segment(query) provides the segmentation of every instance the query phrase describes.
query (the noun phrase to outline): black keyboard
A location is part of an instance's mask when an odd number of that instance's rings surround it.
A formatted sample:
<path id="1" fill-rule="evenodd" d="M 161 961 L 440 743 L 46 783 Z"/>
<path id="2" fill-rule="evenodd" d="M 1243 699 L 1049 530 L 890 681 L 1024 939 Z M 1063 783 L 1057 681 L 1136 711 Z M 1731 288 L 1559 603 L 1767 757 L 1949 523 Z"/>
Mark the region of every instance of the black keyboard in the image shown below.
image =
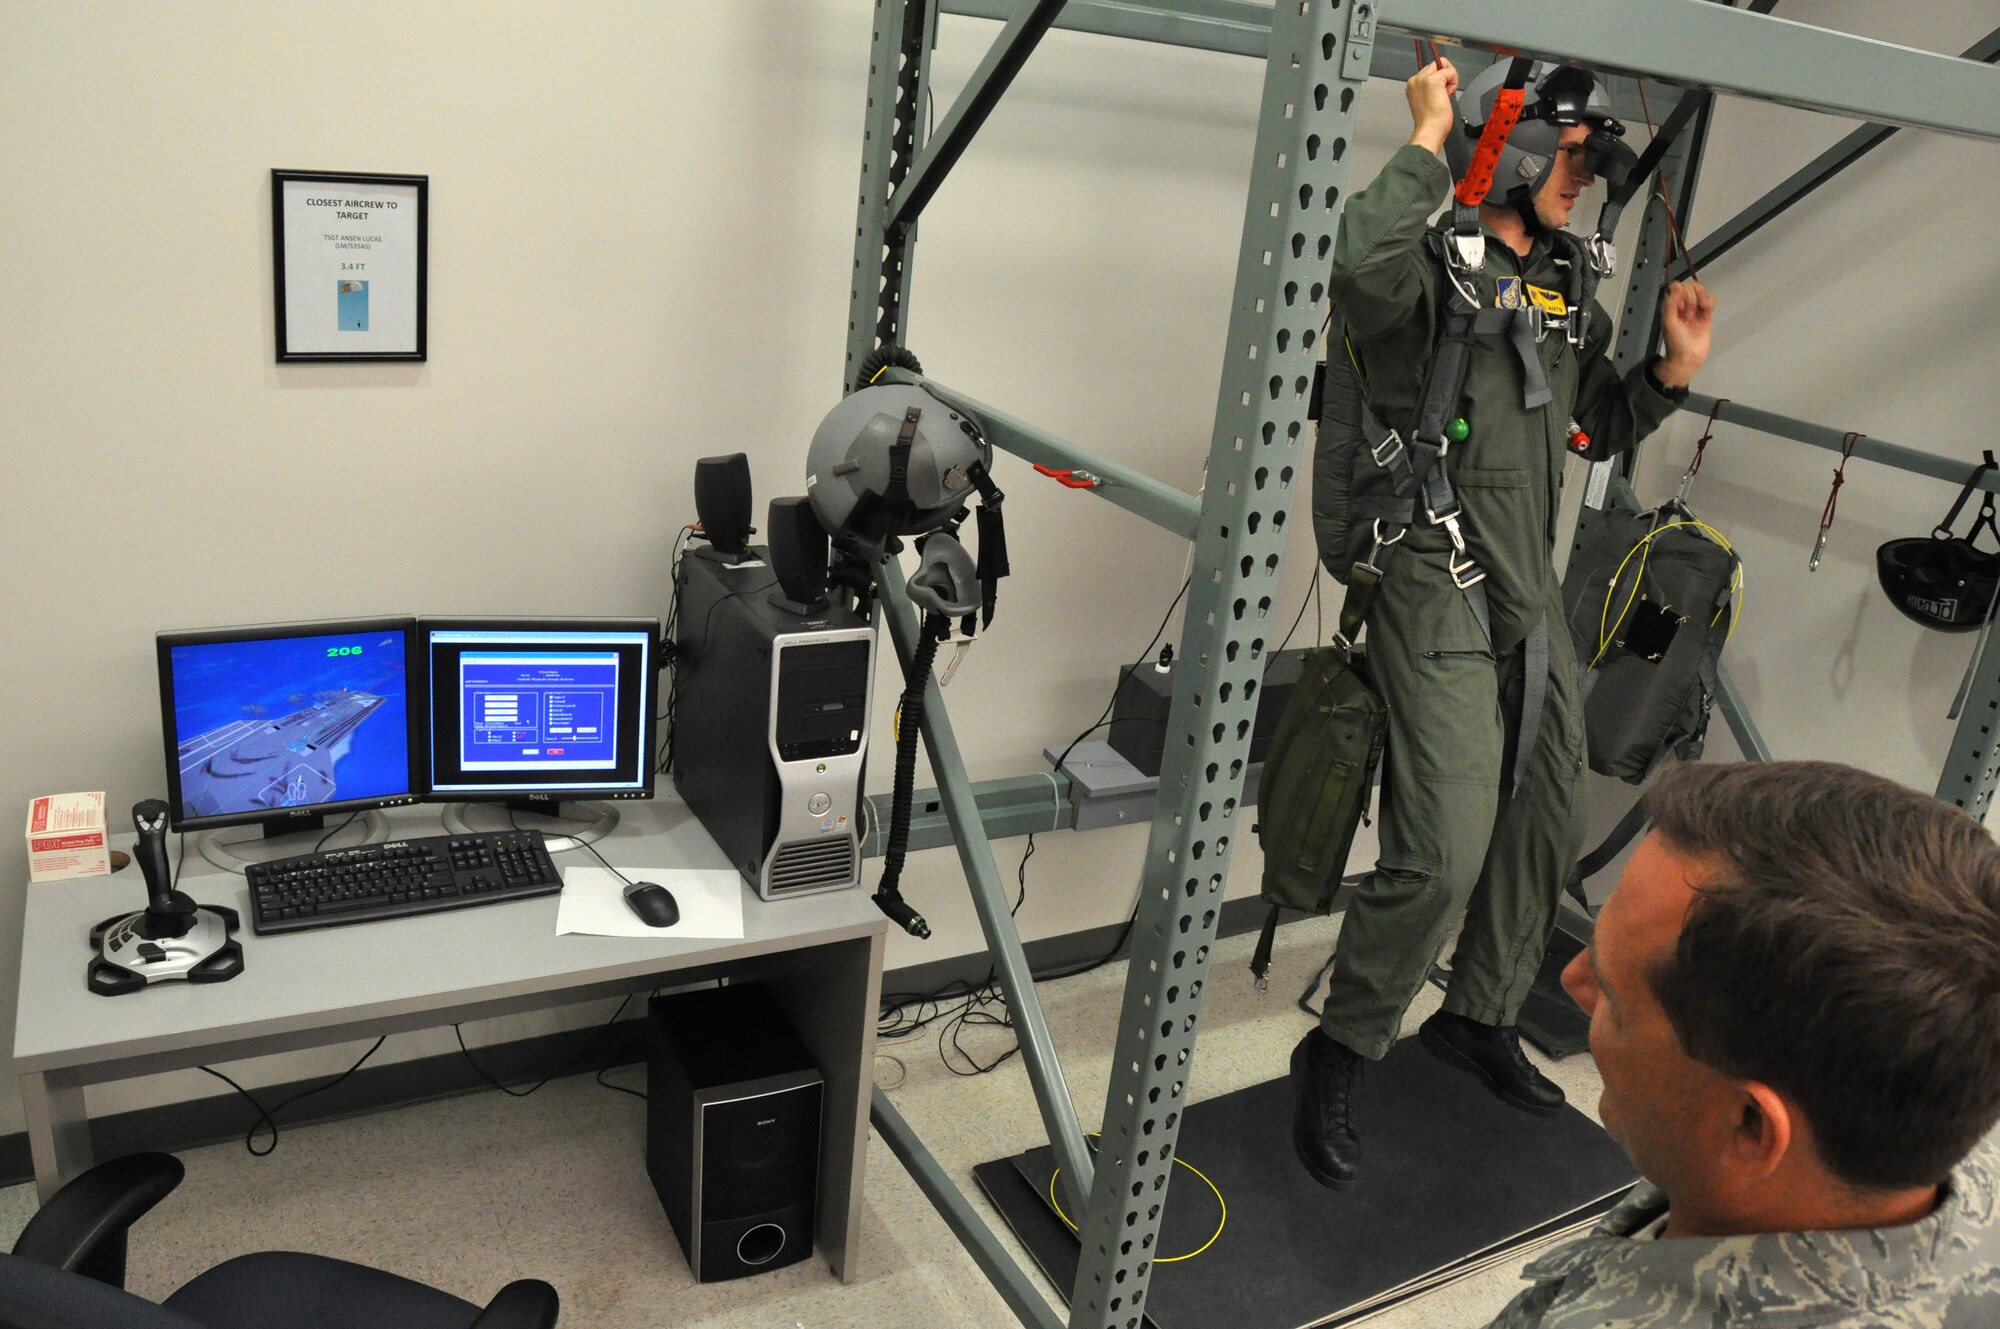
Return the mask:
<path id="1" fill-rule="evenodd" d="M 247 867 L 253 932 L 271 934 L 423 914 L 560 892 L 562 881 L 549 856 L 540 830 L 512 831 L 404 839 L 353 849 L 308 854 Z"/>

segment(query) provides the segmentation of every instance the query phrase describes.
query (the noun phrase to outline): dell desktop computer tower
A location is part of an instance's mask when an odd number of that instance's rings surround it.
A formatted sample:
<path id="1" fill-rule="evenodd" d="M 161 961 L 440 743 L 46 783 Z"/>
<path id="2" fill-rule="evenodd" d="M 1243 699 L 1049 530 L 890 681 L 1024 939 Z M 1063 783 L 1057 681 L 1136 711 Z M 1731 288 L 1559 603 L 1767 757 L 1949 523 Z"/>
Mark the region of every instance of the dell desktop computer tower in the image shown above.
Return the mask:
<path id="1" fill-rule="evenodd" d="M 689 554 L 680 561 L 672 730 L 673 778 L 678 791 L 731 861 L 765 900 L 855 886 L 860 880 L 864 773 L 876 637 L 871 623 L 838 604 L 802 615 L 773 602 L 782 597 L 760 547 L 741 563 Z"/>

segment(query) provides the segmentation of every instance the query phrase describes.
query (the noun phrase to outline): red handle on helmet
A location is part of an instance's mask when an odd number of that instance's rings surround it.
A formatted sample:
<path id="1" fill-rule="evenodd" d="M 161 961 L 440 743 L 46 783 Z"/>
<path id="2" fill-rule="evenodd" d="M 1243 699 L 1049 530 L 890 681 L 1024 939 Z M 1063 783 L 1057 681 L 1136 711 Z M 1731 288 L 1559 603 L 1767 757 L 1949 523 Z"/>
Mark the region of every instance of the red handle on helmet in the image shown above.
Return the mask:
<path id="1" fill-rule="evenodd" d="M 1468 171 L 1456 187 L 1455 196 L 1460 205 L 1474 206 L 1482 202 L 1490 192 L 1494 173 L 1507 138 L 1518 121 L 1524 103 L 1524 89 L 1504 88 L 1497 93 L 1493 111 L 1485 126 Z"/>
<path id="2" fill-rule="evenodd" d="M 1484 201 L 1492 187 L 1494 173 L 1508 137 L 1519 120 L 1524 104 L 1524 86 L 1532 62 L 1516 58 L 1504 84 L 1496 94 L 1493 109 L 1483 129 L 1469 168 L 1454 190 L 1456 201 L 1464 206 L 1475 206 Z"/>

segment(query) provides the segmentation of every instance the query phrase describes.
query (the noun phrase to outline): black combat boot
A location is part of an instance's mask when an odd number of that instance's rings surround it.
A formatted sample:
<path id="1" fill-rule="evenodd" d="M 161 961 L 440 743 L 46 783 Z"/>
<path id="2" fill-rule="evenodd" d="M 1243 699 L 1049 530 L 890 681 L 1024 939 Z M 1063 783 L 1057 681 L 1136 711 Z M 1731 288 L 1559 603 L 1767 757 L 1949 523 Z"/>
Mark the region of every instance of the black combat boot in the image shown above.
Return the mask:
<path id="1" fill-rule="evenodd" d="M 1418 1032 L 1422 1043 L 1440 1060 L 1476 1074 L 1499 1098 L 1523 1110 L 1545 1116 L 1557 1112 L 1567 1102 L 1563 1091 L 1530 1063 L 1520 1047 L 1518 1031 L 1514 1026 L 1491 1027 L 1459 1015 L 1441 1010 L 1425 1021 Z"/>
<path id="2" fill-rule="evenodd" d="M 1352 1103 L 1361 1075 L 1362 1057 L 1315 1028 L 1307 1033 L 1291 1054 L 1290 1071 L 1295 1103 L 1293 1134 L 1295 1149 L 1306 1171 L 1320 1184 L 1333 1190 L 1351 1186 L 1359 1175 L 1359 1143 L 1352 1125 Z"/>

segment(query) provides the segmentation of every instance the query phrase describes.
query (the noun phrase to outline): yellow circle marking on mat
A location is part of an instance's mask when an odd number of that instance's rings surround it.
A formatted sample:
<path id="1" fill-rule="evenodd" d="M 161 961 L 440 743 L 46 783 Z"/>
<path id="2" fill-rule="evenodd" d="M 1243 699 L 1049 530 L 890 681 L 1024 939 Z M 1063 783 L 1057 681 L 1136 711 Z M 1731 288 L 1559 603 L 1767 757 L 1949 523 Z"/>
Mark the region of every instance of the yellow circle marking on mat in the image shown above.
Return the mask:
<path id="1" fill-rule="evenodd" d="M 1177 1165 L 1186 1168 L 1205 1183 L 1215 1195 L 1222 1212 L 1214 1233 L 1197 1249 L 1186 1254 L 1172 1257 L 1160 1257 L 1152 1262 L 1159 1264 L 1181 1262 L 1194 1258 L 1209 1249 L 1220 1236 L 1227 1222 L 1227 1204 L 1220 1190 L 1212 1180 L 1192 1165 L 1177 1157 L 1173 1160 Z M 1049 1186 L 1049 1199 L 1058 1216 L 1072 1232 L 1079 1232 L 1077 1225 L 1068 1218 L 1057 1197 L 1056 1183 L 1062 1171 L 1058 1166 L 1052 1174 Z"/>

